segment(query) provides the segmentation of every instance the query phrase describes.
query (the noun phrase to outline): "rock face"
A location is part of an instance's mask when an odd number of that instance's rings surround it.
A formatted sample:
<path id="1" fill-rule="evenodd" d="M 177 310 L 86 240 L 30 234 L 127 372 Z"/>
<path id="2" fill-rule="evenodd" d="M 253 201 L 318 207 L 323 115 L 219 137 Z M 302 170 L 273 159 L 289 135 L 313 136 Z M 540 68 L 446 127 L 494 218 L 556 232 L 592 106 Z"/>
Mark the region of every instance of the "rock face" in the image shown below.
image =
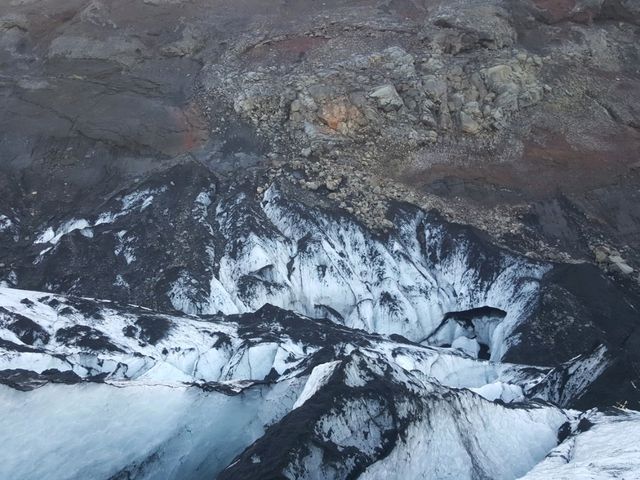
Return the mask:
<path id="1" fill-rule="evenodd" d="M 638 476 L 636 440 L 640 405 L 640 167 L 639 9 L 633 1 L 471 0 L 278 2 L 18 0 L 0 4 L 0 396 L 6 409 L 0 423 L 0 478 L 198 479 L 203 478 L 548 478 L 600 476 L 615 470 Z M 606 450 L 616 433 L 625 441 L 615 442 L 622 466 Z"/>
<path id="2" fill-rule="evenodd" d="M 14 198 L 0 214 L 11 219 L 13 204 L 21 203 L 38 217 L 95 194 L 107 195 L 122 187 L 122 179 L 182 161 L 186 154 L 225 171 L 264 165 L 267 153 L 275 170 L 302 160 L 317 172 L 339 170 L 348 180 L 332 199 L 353 209 L 353 214 L 372 227 L 381 216 L 380 201 L 406 200 L 442 211 L 459 222 L 474 224 L 507 246 L 554 261 L 591 260 L 591 248 L 604 243 L 624 253 L 630 268 L 638 269 L 637 151 L 640 146 L 637 94 L 637 9 L 631 1 L 582 2 L 515 1 L 478 4 L 464 0 L 431 2 L 427 5 L 388 5 L 372 0 L 365 6 L 300 3 L 293 11 L 250 1 L 237 8 L 218 9 L 203 1 L 117 3 L 69 0 L 63 4 L 22 2 L 0 10 L 0 59 L 8 72 L 2 86 L 2 166 L 5 177 L 20 184 L 16 192 L 3 185 L 4 198 Z M 301 184 L 313 190 L 318 178 L 303 178 Z M 624 276 L 628 268 L 616 268 L 614 273 Z"/>

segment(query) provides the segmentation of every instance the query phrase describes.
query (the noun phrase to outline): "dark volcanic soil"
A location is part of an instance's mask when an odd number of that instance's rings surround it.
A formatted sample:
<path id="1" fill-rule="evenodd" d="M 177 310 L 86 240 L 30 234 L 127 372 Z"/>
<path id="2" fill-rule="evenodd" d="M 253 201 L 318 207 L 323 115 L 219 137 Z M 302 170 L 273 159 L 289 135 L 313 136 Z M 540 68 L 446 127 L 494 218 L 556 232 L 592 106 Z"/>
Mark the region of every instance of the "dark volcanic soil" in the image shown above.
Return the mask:
<path id="1" fill-rule="evenodd" d="M 18 212 L 34 225 L 86 202 L 97 202 L 146 173 L 194 157 L 220 172 L 238 172 L 275 162 L 277 170 L 297 161 L 312 167 L 305 180 L 313 185 L 317 171 L 335 170 L 351 178 L 334 195 L 336 202 L 350 207 L 370 225 L 379 226 L 387 199 L 406 199 L 445 211 L 456 220 L 475 224 L 511 247 L 547 258 L 594 260 L 593 249 L 602 244 L 623 254 L 632 267 L 638 268 L 640 241 L 638 183 L 640 136 L 639 10 L 635 2 L 620 0 L 594 2 L 526 0 L 479 5 L 472 1 L 418 1 L 288 2 L 120 1 L 56 0 L 36 2 L 16 0 L 0 5 L 0 62 L 2 66 L 0 132 L 2 214 Z M 378 86 L 392 84 L 400 103 L 386 106 L 369 96 Z M 486 72 L 504 65 L 509 71 Z"/>

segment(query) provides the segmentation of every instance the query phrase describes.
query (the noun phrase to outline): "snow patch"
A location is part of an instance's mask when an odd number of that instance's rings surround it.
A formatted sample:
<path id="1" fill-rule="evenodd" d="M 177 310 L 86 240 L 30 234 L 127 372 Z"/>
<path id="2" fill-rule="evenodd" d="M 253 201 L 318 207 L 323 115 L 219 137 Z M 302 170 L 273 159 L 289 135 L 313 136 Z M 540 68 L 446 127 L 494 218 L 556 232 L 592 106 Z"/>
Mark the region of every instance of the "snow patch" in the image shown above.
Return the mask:
<path id="1" fill-rule="evenodd" d="M 46 243 L 57 244 L 62 237 L 76 230 L 82 230 L 91 226 L 88 221 L 84 219 L 71 219 L 60 226 L 54 231 L 53 227 L 48 227 L 35 241 L 34 243 L 39 244 Z"/>
<path id="2" fill-rule="evenodd" d="M 13 227 L 13 223 L 11 219 L 5 215 L 0 214 L 0 232 L 2 232 L 10 229 Z"/>
<path id="3" fill-rule="evenodd" d="M 324 386 L 340 363 L 340 360 L 317 365 L 312 371 L 299 397 L 296 401 L 293 407 L 294 409 L 299 407 L 305 403 L 309 399 L 323 386 Z"/>

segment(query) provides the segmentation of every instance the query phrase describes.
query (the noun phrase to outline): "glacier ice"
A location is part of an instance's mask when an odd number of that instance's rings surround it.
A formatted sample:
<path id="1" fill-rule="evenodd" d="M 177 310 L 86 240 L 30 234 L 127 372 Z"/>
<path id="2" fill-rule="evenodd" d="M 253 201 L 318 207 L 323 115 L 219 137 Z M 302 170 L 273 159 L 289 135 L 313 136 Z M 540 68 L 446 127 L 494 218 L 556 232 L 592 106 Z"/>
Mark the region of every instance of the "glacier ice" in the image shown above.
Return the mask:
<path id="1" fill-rule="evenodd" d="M 271 387 L 255 386 L 235 395 L 204 391 L 197 387 L 162 383 L 156 379 L 152 382 L 130 382 L 123 384 L 85 384 L 70 386 L 50 384 L 29 392 L 22 392 L 0 385 L 0 400 L 3 406 L 3 414 L 0 420 L 0 440 L 5 447 L 0 454 L 0 478 L 30 480 L 47 478 L 53 480 L 127 478 L 155 480 L 166 479 L 192 479 L 211 478 L 245 447 L 261 435 L 266 425 L 276 420 L 291 408 L 298 385 L 297 380 L 284 381 Z"/>
<path id="2" fill-rule="evenodd" d="M 553 450 L 527 474 L 521 477 L 524 480 L 546 480 L 552 478 L 556 480 L 591 479 L 640 479 L 640 414 L 634 411 L 624 410 L 615 410 L 607 413 L 593 412 L 582 417 L 589 427 L 587 431 L 577 431 Z"/>
<path id="3" fill-rule="evenodd" d="M 63 286 L 52 276 L 41 288 L 82 293 L 83 297 L 14 289 L 18 276 L 6 277 L 0 289 L 0 396 L 7 413 L 0 423 L 0 438 L 8 447 L 0 457 L 0 478 L 109 478 L 114 479 L 195 478 L 266 478 L 269 471 L 290 478 L 517 478 L 570 478 L 572 474 L 596 477 L 615 472 L 634 478 L 639 468 L 630 460 L 619 464 L 605 446 L 619 430 L 630 439 L 616 450 L 624 459 L 633 456 L 638 424 L 635 414 L 583 413 L 565 409 L 584 396 L 613 361 L 615 352 L 601 344 L 564 363 L 546 367 L 500 363 L 521 340 L 517 328 L 534 321 L 544 279 L 554 267 L 483 243 L 473 232 L 407 205 L 392 206 L 394 228 L 385 234 L 371 232 L 348 216 L 295 202 L 275 184 L 259 197 L 240 187 L 221 193 L 213 179 L 197 172 L 197 189 L 181 192 L 173 182 L 153 181 L 117 194 L 94 212 L 42 224 L 32 269 L 47 273 L 70 251 L 98 252 L 118 267 L 106 284 L 124 299 L 139 298 L 146 307 L 160 303 L 159 311 L 131 304 L 87 298 L 98 295 L 102 279 L 86 278 L 85 267 L 75 271 L 72 285 Z M 171 253 L 188 237 L 190 249 L 175 262 L 163 252 L 162 228 L 178 239 Z M 179 226 L 163 219 L 177 201 L 186 213 Z M 145 281 L 137 272 L 159 280 L 151 286 L 156 297 L 135 296 Z M 596 426 L 586 432 L 577 428 L 585 417 Z M 150 231 L 155 231 L 156 250 L 149 252 Z M 28 462 L 28 455 L 37 456 L 42 462 Z"/>
<path id="4" fill-rule="evenodd" d="M 0 439 L 6 447 L 0 454 L 0 478 L 50 478 L 55 480 L 89 478 L 135 479 L 264 478 L 274 467 L 286 478 L 342 478 L 356 474 L 363 478 L 515 478 L 528 472 L 542 479 L 549 472 L 600 471 L 582 460 L 585 450 L 593 449 L 606 466 L 615 462 L 589 434 L 576 431 L 581 413 L 556 407 L 546 401 L 568 401 L 579 396 L 597 376 L 607 350 L 600 349 L 555 369 L 484 361 L 454 349 L 424 346 L 405 339 L 356 330 L 325 319 L 313 319 L 268 305 L 252 313 L 228 315 L 191 315 L 163 314 L 144 308 L 112 302 L 1 287 L 0 292 L 0 400 L 5 408 L 0 424 Z M 571 465 L 556 459 L 577 445 L 582 449 Z M 631 439 L 640 425 L 632 414 L 625 425 Z M 557 447 L 560 433 L 568 424 L 576 430 Z M 611 436 L 615 428 L 602 419 L 602 434 Z M 625 456 L 636 452 L 629 442 L 623 449 Z"/>

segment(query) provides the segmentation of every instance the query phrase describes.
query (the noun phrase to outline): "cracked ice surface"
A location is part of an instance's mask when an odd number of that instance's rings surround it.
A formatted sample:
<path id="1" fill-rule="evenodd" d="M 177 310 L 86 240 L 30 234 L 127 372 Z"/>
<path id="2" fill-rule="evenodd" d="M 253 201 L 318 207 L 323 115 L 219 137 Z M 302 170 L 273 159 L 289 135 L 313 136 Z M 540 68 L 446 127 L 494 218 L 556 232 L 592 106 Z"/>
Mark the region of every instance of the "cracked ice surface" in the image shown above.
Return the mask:
<path id="1" fill-rule="evenodd" d="M 278 191 L 272 188 L 265 193 L 261 214 L 266 225 L 250 229 L 240 243 L 228 242 L 230 246 L 221 258 L 219 271 L 210 284 L 209 304 L 190 304 L 189 288 L 183 279 L 174 284 L 170 293 L 174 306 L 190 313 L 229 313 L 254 311 L 267 303 L 315 317 L 326 317 L 350 327 L 385 334 L 398 333 L 414 341 L 423 341 L 434 332 L 447 312 L 475 308 L 487 305 L 506 311 L 506 317 L 485 336 L 493 359 L 500 360 L 510 344 L 509 334 L 527 316 L 538 288 L 538 282 L 548 268 L 504 254 L 497 254 L 495 271 L 484 275 L 472 264 L 473 245 L 463 237 L 451 247 L 444 247 L 445 232 L 421 213 L 398 215 L 395 232 L 386 240 L 375 238 L 351 220 L 329 217 L 319 212 L 309 212 L 280 199 Z M 221 233 L 231 240 L 240 221 L 238 212 L 247 202 L 241 197 L 218 206 L 216 217 Z M 424 252 L 415 231 L 422 231 L 428 251 Z"/>

